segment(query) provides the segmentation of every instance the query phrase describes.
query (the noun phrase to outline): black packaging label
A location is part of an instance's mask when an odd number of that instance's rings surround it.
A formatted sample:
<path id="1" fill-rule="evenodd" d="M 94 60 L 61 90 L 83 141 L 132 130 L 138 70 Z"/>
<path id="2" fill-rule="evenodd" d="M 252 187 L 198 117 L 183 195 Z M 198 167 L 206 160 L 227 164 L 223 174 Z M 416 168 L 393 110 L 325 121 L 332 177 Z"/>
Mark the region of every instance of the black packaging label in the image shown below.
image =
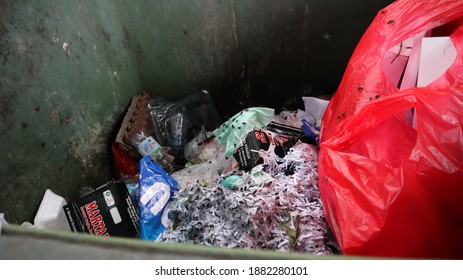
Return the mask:
<path id="1" fill-rule="evenodd" d="M 138 211 L 134 206 L 124 182 L 110 182 L 78 200 L 63 207 L 71 229 L 76 232 L 86 232 L 93 235 L 109 237 L 114 236 L 137 237 L 139 234 L 139 216 Z"/>
<path id="2" fill-rule="evenodd" d="M 297 141 L 299 137 L 274 132 L 264 129 L 260 130 L 256 129 L 247 134 L 242 146 L 238 148 L 234 156 L 240 166 L 240 169 L 248 171 L 257 165 L 262 163 L 263 161 L 258 152 L 260 150 L 267 151 L 272 143 L 275 145 L 275 154 L 280 157 L 284 157 L 288 151 Z"/>

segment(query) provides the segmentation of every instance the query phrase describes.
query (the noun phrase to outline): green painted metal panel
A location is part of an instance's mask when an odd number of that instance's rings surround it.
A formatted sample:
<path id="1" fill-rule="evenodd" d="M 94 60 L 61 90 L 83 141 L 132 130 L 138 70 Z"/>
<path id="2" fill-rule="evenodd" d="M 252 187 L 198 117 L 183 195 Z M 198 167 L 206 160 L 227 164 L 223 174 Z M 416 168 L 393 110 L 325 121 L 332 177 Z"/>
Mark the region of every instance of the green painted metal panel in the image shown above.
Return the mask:
<path id="1" fill-rule="evenodd" d="M 356 258 L 337 255 L 319 256 L 311 254 L 278 252 L 269 250 L 255 250 L 220 248 L 187 244 L 169 243 L 161 243 L 134 239 L 113 237 L 109 238 L 99 237 L 83 234 L 46 230 L 40 230 L 22 227 L 15 225 L 3 225 L 2 235 L 0 237 L 0 259 L 49 259 L 53 260 L 70 259 L 283 259 L 316 259 L 320 260 L 351 259 Z"/>

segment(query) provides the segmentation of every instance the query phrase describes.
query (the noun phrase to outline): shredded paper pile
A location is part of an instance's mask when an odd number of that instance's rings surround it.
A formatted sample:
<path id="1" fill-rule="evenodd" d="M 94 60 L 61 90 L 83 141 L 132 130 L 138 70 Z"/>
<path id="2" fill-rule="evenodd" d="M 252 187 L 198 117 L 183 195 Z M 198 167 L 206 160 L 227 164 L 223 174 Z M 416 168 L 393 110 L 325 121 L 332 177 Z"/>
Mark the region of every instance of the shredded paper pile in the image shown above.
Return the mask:
<path id="1" fill-rule="evenodd" d="M 298 142 L 284 158 L 277 157 L 271 149 L 259 152 L 264 162 L 249 172 L 237 171 L 227 177 L 239 178 L 232 187 L 224 187 L 222 182 L 228 178 L 221 177 L 211 181 L 199 180 L 181 189 L 169 207 L 176 218 L 176 222 L 171 229 L 165 230 L 163 240 L 167 242 L 175 242 L 234 248 L 267 249 L 282 251 L 303 252 L 318 254 L 330 254 L 331 250 L 327 245 L 326 238 L 328 227 L 324 217 L 318 185 L 317 168 L 317 149 L 313 146 Z"/>

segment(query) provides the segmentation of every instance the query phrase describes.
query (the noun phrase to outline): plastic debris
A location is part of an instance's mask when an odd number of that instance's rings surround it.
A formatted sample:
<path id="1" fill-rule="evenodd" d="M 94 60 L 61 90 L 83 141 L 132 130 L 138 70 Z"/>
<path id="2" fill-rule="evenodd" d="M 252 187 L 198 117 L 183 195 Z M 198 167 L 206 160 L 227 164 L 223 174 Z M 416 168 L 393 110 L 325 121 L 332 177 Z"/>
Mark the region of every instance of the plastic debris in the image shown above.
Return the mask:
<path id="1" fill-rule="evenodd" d="M 184 157 L 191 162 L 192 162 L 196 163 L 202 161 L 199 157 L 205 148 L 212 141 L 212 133 L 206 131 L 204 127 L 205 126 L 203 126 L 198 134 L 189 142 L 185 145 L 184 152 Z"/>
<path id="2" fill-rule="evenodd" d="M 314 125 L 308 122 L 307 120 L 303 119 L 302 121 L 304 134 L 315 141 L 317 144 L 318 146 L 319 144 L 320 132 L 320 128 L 318 128 Z"/>
<path id="3" fill-rule="evenodd" d="M 178 183 L 171 177 L 148 155 L 140 160 L 140 198 L 139 202 L 140 212 L 140 235 L 141 239 L 150 240 L 158 240 L 164 230 L 169 225 L 164 222 L 163 216 L 166 206 L 171 199 L 174 192 L 178 190 Z"/>
<path id="4" fill-rule="evenodd" d="M 233 157 L 238 161 L 241 170 L 242 169 L 248 171 L 258 164 L 262 163 L 262 158 L 260 155 L 259 151 L 263 150 L 268 151 L 272 146 L 272 150 L 278 157 L 284 157 L 289 149 L 297 142 L 300 136 L 295 136 L 288 134 L 275 132 L 268 129 L 255 129 L 246 135 L 241 146 L 237 150 Z M 302 135 L 302 130 L 299 134 Z"/>
<path id="5" fill-rule="evenodd" d="M 242 140 L 246 134 L 254 129 L 260 129 L 266 127 L 271 121 L 274 114 L 274 109 L 261 107 L 252 107 L 244 110 L 235 115 L 216 129 L 213 132 L 220 144 L 226 144 L 225 156 L 228 157 L 232 156 L 238 147 L 242 145 Z"/>
<path id="6" fill-rule="evenodd" d="M 23 222 L 22 226 L 39 228 L 40 229 L 49 229 L 58 230 L 71 231 L 65 214 L 63 208 L 67 203 L 63 197 L 59 196 L 54 193 L 49 189 L 47 189 L 44 195 L 36 215 L 34 219 L 34 224 L 27 222 Z"/>
<path id="7" fill-rule="evenodd" d="M 183 169 L 172 174 L 172 176 L 177 182 L 180 188 L 186 187 L 191 184 L 194 184 L 198 182 L 203 181 L 207 183 L 216 180 L 219 176 L 219 171 L 217 170 L 217 166 L 216 161 L 209 161 L 189 166 Z"/>
<path id="8" fill-rule="evenodd" d="M 326 254 L 332 253 L 329 236 L 318 189 L 317 164 L 317 147 L 309 144 L 317 144 L 318 131 L 316 125 L 322 114 L 324 102 L 312 98 L 304 99 L 306 109 L 314 107 L 315 112 L 295 111 L 281 111 L 277 116 L 273 108 L 259 107 L 248 108 L 238 113 L 218 127 L 218 118 L 215 109 L 210 112 L 206 110 L 212 103 L 209 95 L 203 91 L 177 102 L 152 99 L 148 106 L 155 133 L 151 135 L 161 145 L 185 162 L 176 161 L 176 169 L 168 174 L 178 185 L 173 189 L 161 191 L 157 189 L 151 194 L 155 200 L 162 201 L 162 207 L 156 207 L 156 216 L 149 209 L 154 202 L 143 201 L 145 187 L 141 178 L 139 198 L 141 217 L 141 238 L 159 241 L 185 243 L 234 248 L 269 249 L 283 251 L 293 251 Z M 314 130 L 312 139 L 304 135 L 308 127 L 303 125 L 302 116 L 311 121 L 306 123 Z M 146 166 L 141 162 L 140 172 L 144 173 Z"/>
<path id="9" fill-rule="evenodd" d="M 152 136 L 146 134 L 143 128 L 134 132 L 132 138 L 132 143 L 142 157 L 149 156 L 166 171 L 170 173 L 174 171 L 174 167 L 172 165 L 174 158 L 167 153 L 163 149 Z"/>
<path id="10" fill-rule="evenodd" d="M 151 118 L 155 133 L 155 139 L 162 145 L 171 145 L 177 152 L 182 151 L 185 144 L 200 132 L 202 126 L 209 132 L 220 125 L 221 121 L 210 95 L 205 89 L 188 96 L 181 100 L 176 102 L 157 100 L 150 100 L 149 107 Z"/>
<path id="11" fill-rule="evenodd" d="M 298 116 L 300 119 L 304 119 L 309 123 L 314 125 L 315 127 L 320 128 L 321 122 L 322 119 L 328 105 L 329 101 L 318 98 L 312 97 L 302 97 L 304 104 L 305 110 L 303 111 L 299 110 L 298 112 Z"/>
<path id="12" fill-rule="evenodd" d="M 301 116 L 303 116 L 299 114 L 305 114 L 305 112 L 301 110 L 300 111 L 281 111 L 278 115 L 274 115 L 273 117 L 273 121 L 271 122 L 277 122 L 275 123 L 283 124 L 287 126 L 295 128 L 300 127 L 301 127 Z"/>

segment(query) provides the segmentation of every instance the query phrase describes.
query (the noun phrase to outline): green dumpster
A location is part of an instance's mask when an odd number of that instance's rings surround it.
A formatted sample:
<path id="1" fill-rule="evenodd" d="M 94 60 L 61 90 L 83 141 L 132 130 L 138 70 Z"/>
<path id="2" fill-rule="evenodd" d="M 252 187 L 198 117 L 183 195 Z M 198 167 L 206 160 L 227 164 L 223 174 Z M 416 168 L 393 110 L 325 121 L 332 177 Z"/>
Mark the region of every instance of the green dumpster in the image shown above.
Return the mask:
<path id="1" fill-rule="evenodd" d="M 377 12 L 392 1 L 342 0 L 238 1 L 229 0 L 119 1 L 21 1 L 5 0 L 0 11 L 0 143 L 1 163 L 0 211 L 11 225 L 3 225 L 0 240 L 0 259 L 19 258 L 134 258 L 314 258 L 312 255 L 223 249 L 177 244 L 150 244 L 138 240 L 119 238 L 106 240 L 85 235 L 19 227 L 24 221 L 32 221 L 45 191 L 49 189 L 71 201 L 78 197 L 78 190 L 84 186 L 98 186 L 114 178 L 111 154 L 111 144 L 131 97 L 145 90 L 154 96 L 175 100 L 202 89 L 208 89 L 221 117 L 228 117 L 247 107 L 262 106 L 277 108 L 288 106 L 307 93 L 313 96 L 328 95 L 335 91 L 351 54 L 361 36 Z"/>

